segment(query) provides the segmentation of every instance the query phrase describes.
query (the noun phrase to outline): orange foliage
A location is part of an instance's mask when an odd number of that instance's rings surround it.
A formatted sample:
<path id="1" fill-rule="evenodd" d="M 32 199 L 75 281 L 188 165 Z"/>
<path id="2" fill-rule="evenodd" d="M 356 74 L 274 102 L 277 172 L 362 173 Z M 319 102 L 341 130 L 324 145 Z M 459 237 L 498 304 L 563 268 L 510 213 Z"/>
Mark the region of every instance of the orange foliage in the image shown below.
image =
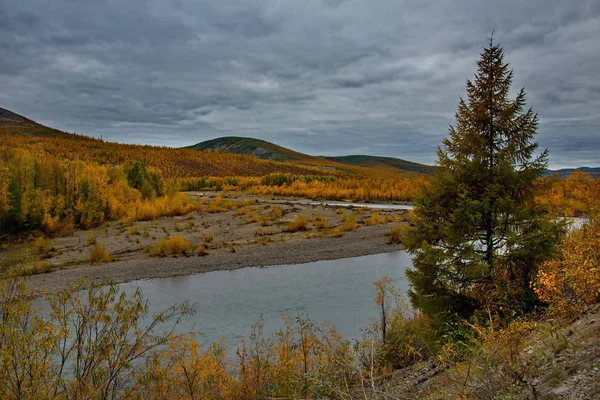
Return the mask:
<path id="1" fill-rule="evenodd" d="M 600 211 L 600 179 L 591 179 L 588 174 L 580 171 L 575 171 L 567 179 L 551 178 L 545 178 L 540 180 L 540 184 L 548 188 L 544 193 L 536 198 L 536 201 L 547 208 L 556 215 L 567 216 L 589 215 Z"/>
<path id="2" fill-rule="evenodd" d="M 568 234 L 560 245 L 558 255 L 552 260 L 545 263 L 540 267 L 537 278 L 534 284 L 534 288 L 541 300 L 550 304 L 553 309 L 562 313 L 571 311 L 580 312 L 586 304 L 590 304 L 600 299 L 600 222 L 596 217 L 587 225 Z"/>
<path id="3" fill-rule="evenodd" d="M 153 219 L 166 215 L 180 215 L 201 209 L 176 190 L 242 190 L 254 195 L 267 196 L 293 196 L 317 199 L 368 201 L 411 201 L 429 179 L 421 176 L 412 179 L 356 167 L 341 171 L 298 164 L 277 162 L 241 155 L 201 152 L 196 150 L 111 143 L 79 135 L 71 135 L 40 126 L 0 123 L 0 152 L 3 162 L 0 166 L 0 233 L 15 233 L 39 229 L 48 235 L 60 236 L 70 232 L 74 227 L 89 229 L 109 220 L 123 219 L 127 222 Z M 207 205 L 207 212 L 219 212 L 233 208 L 230 202 L 218 199 Z"/>

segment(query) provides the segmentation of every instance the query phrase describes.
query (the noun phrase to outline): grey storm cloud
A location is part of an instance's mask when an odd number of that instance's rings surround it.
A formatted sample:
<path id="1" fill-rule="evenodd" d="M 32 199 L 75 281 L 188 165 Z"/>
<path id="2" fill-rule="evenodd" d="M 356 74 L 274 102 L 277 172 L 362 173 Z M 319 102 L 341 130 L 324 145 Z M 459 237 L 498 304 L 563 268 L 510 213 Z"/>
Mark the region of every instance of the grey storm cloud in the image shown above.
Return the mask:
<path id="1" fill-rule="evenodd" d="M 542 0 L 493 2 L 468 0 L 425 2 L 418 0 L 228 0 L 218 1 L 196 0 L 4 0 L 0 5 L 0 106 L 54 127 L 114 141 L 182 146 L 225 135 L 257 137 L 315 155 L 369 154 L 398 157 L 433 164 L 436 149 L 453 121 L 459 97 L 465 95 L 465 82 L 476 73 L 476 62 L 492 31 L 505 48 L 506 58 L 515 72 L 514 88 L 526 87 L 529 105 L 539 112 L 540 122 L 537 140 L 550 150 L 552 168 L 600 164 L 600 24 L 600 4 L 595 0 L 566 1 Z"/>

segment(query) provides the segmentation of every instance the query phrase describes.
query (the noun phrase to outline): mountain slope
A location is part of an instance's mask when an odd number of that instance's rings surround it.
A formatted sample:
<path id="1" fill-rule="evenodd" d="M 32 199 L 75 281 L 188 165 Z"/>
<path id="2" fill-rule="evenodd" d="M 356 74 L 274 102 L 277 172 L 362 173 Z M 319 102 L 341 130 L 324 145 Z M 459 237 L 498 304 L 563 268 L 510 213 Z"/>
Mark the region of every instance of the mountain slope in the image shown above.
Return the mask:
<path id="1" fill-rule="evenodd" d="M 72 134 L 47 127 L 6 109 L 0 109 L 0 150 L 7 158 L 16 157 L 20 154 L 27 154 L 24 160 L 43 162 L 54 159 L 58 166 L 76 159 L 83 162 L 112 167 L 140 161 L 147 167 L 159 169 L 165 178 L 179 179 L 204 177 L 251 176 L 257 177 L 272 173 L 288 173 L 298 175 L 341 175 L 336 171 L 290 162 L 283 162 L 261 159 L 247 155 L 227 154 L 208 152 L 203 153 L 189 149 L 113 143 L 81 135 Z"/>
<path id="2" fill-rule="evenodd" d="M 435 167 L 427 165 L 412 162 L 401 159 L 389 157 L 383 157 L 364 155 L 351 155 L 347 156 L 332 157 L 324 156 L 323 158 L 340 163 L 380 169 L 387 169 L 393 172 L 394 170 L 409 171 L 415 172 L 427 175 L 433 175 L 435 171 Z"/>
<path id="3" fill-rule="evenodd" d="M 250 155 L 264 159 L 282 161 L 289 161 L 300 164 L 315 166 L 321 168 L 338 170 L 358 175 L 395 176 L 399 175 L 414 176 L 421 174 L 432 175 L 433 167 L 398 159 L 380 157 L 364 156 L 328 157 L 313 156 L 297 152 L 263 140 L 241 137 L 223 137 L 199 143 L 188 148 L 204 151 Z"/>
<path id="4" fill-rule="evenodd" d="M 202 142 L 188 147 L 195 150 L 248 155 L 254 156 L 263 159 L 278 161 L 296 161 L 305 160 L 312 157 L 277 145 L 269 142 L 257 139 L 240 137 L 222 137 Z"/>
<path id="5" fill-rule="evenodd" d="M 580 171 L 588 174 L 591 178 L 596 179 L 600 178 L 600 167 L 581 167 L 579 168 L 572 168 L 556 170 L 547 170 L 545 174 L 547 176 L 552 176 L 556 174 L 561 178 L 566 178 L 576 171 Z"/>

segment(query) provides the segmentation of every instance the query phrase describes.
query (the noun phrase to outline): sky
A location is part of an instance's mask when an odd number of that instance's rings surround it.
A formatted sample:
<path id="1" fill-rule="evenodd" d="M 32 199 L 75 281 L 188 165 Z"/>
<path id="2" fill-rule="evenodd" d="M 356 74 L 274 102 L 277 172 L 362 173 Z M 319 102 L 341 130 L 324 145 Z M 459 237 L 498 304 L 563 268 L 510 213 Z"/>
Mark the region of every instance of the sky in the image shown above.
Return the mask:
<path id="1" fill-rule="evenodd" d="M 600 2 L 596 0 L 515 0 L 493 1 L 455 0 L 212 0 L 1 0 L 0 5 L 0 106 L 54 128 L 124 143 L 140 143 L 180 147 L 223 136 L 251 136 L 314 155 L 366 154 L 395 157 L 433 165 L 437 147 L 448 133 L 467 80 L 474 78 L 476 63 L 491 34 L 504 47 L 505 59 L 514 71 L 513 91 L 525 86 L 528 105 L 539 113 L 540 123 L 536 140 L 550 152 L 550 169 L 600 165 Z"/>

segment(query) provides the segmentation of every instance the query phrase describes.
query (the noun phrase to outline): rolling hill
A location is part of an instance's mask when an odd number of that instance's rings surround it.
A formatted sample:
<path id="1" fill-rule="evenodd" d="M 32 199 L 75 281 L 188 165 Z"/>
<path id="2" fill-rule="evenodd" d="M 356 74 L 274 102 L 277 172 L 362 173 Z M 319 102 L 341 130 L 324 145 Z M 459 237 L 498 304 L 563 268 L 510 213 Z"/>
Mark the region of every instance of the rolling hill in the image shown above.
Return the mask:
<path id="1" fill-rule="evenodd" d="M 278 161 L 296 161 L 305 160 L 312 157 L 263 140 L 240 137 L 223 137 L 205 141 L 186 148 L 197 149 L 195 150 L 249 155 L 264 159 Z"/>
<path id="2" fill-rule="evenodd" d="M 261 176 L 272 173 L 287 173 L 299 175 L 341 175 L 341 172 L 290 162 L 284 162 L 261 159 L 253 156 L 210 152 L 200 152 L 190 149 L 113 143 L 81 135 L 64 132 L 45 126 L 23 116 L 0 107 L 0 151 L 6 151 L 7 157 L 25 158 L 35 160 L 38 164 L 52 159 L 59 163 L 68 160 L 77 159 L 85 163 L 92 163 L 109 167 L 128 164 L 138 161 L 142 162 L 145 166 L 159 169 L 165 178 L 188 178 L 206 176 L 218 177 L 235 176 Z"/>
<path id="3" fill-rule="evenodd" d="M 436 167 L 412 162 L 401 159 L 389 157 L 383 157 L 364 155 L 348 155 L 350 156 L 330 157 L 324 156 L 323 158 L 340 163 L 365 167 L 387 170 L 392 172 L 396 170 L 416 172 L 427 175 L 433 175 Z"/>
<path id="4" fill-rule="evenodd" d="M 359 155 L 338 157 L 326 157 L 303 154 L 263 140 L 241 137 L 223 137 L 199 143 L 188 148 L 205 151 L 249 155 L 268 160 L 285 161 L 355 173 L 360 175 L 371 173 L 378 175 L 415 175 L 420 174 L 433 175 L 434 167 L 394 158 Z"/>
<path id="5" fill-rule="evenodd" d="M 581 167 L 579 168 L 572 168 L 556 170 L 547 170 L 546 176 L 552 176 L 556 174 L 561 178 L 566 178 L 576 171 L 586 172 L 591 178 L 596 179 L 600 178 L 600 168 L 598 167 L 594 168 L 590 167 Z"/>

